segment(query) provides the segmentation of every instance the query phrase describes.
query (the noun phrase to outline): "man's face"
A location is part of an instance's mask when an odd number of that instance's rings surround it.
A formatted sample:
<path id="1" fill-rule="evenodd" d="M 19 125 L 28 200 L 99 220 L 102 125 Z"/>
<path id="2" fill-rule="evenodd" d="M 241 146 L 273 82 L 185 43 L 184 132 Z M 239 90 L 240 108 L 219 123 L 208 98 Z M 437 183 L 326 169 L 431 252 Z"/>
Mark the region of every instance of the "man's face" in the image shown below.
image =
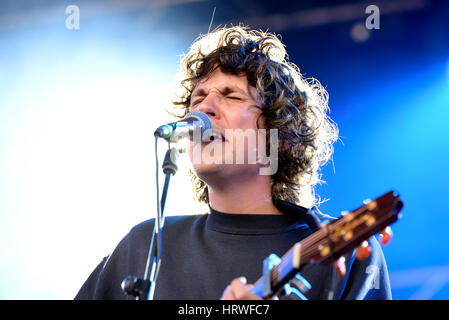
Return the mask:
<path id="1" fill-rule="evenodd" d="M 191 97 L 191 111 L 197 110 L 205 113 L 211 118 L 214 130 L 221 134 L 222 138 L 204 142 L 195 141 L 190 143 L 189 154 L 195 171 L 199 177 L 207 183 L 208 176 L 215 175 L 231 178 L 237 176 L 246 176 L 258 173 L 259 164 L 255 163 L 249 154 L 253 151 L 256 155 L 258 128 L 264 128 L 260 109 L 256 107 L 258 105 L 256 88 L 249 85 L 245 75 L 240 76 L 222 73 L 221 69 L 217 69 L 212 73 L 199 81 L 194 90 Z M 247 137 L 254 135 L 255 140 Z M 243 158 L 243 162 L 238 160 Z"/>

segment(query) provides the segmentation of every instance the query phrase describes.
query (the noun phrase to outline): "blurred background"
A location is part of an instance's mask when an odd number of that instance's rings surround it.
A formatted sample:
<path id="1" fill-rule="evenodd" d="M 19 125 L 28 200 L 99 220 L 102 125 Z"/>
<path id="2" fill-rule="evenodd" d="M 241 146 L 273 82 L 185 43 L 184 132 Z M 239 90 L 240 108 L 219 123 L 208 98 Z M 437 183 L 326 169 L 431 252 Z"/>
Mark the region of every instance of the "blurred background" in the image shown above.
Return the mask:
<path id="1" fill-rule="evenodd" d="M 137 223 L 155 216 L 153 130 L 170 119 L 164 110 L 168 105 L 170 89 L 182 55 L 197 36 L 208 31 L 213 16 L 211 28 L 243 22 L 253 28 L 272 31 L 281 35 L 290 57 L 308 77 L 315 77 L 327 88 L 330 98 L 331 117 L 339 124 L 341 140 L 336 143 L 334 159 L 322 171 L 325 182 L 316 191 L 325 200 L 320 209 L 334 216 L 357 207 L 367 198 L 374 198 L 391 189 L 397 190 L 405 202 L 402 220 L 393 226 L 394 239 L 384 250 L 388 264 L 394 299 L 449 299 L 449 212 L 447 208 L 449 168 L 449 2 L 426 0 L 353 1 L 269 1 L 135 0 L 119 1 L 87 0 L 0 0 L 0 299 L 72 299 L 100 260 L 112 251 L 120 239 Z M 179 171 L 172 180 L 165 212 L 170 215 L 206 212 L 207 208 L 192 202 L 187 175 Z M 367 29 L 365 22 L 371 13 L 364 12 L 369 5 L 377 5 L 380 14 L 379 29 Z"/>

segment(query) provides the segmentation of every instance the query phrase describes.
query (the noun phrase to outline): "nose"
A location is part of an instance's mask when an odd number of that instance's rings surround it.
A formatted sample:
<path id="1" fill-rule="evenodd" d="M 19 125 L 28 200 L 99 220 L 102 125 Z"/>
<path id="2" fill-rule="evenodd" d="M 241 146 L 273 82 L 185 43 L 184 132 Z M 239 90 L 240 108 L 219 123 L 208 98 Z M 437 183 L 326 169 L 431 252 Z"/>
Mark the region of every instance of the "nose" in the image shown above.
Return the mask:
<path id="1" fill-rule="evenodd" d="M 216 120 L 220 118 L 220 114 L 219 99 L 216 94 L 211 93 L 204 98 L 197 107 L 199 111 L 206 113 L 211 119 L 215 119 Z"/>

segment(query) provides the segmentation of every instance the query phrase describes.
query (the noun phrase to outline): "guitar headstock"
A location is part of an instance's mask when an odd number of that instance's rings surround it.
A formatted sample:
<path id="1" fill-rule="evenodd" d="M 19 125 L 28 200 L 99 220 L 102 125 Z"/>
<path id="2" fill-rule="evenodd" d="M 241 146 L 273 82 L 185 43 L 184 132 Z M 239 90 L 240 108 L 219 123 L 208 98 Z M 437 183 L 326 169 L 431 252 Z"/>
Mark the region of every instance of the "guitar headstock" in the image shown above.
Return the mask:
<path id="1" fill-rule="evenodd" d="M 322 263 L 331 263 L 347 252 L 359 246 L 365 240 L 377 233 L 383 230 L 396 221 L 401 217 L 400 211 L 404 205 L 400 198 L 398 193 L 394 191 L 390 191 L 373 200 L 365 200 L 363 205 L 352 211 L 343 215 L 342 217 L 327 224 L 322 227 L 325 231 L 327 235 L 325 241 L 317 245 L 314 254 L 308 257 L 306 256 L 301 257 L 301 264 L 310 260 Z"/>
<path id="2" fill-rule="evenodd" d="M 252 292 L 265 299 L 280 290 L 292 279 L 297 275 L 303 265 L 310 263 L 330 264 L 335 263 L 340 276 L 345 272 L 344 254 L 359 246 L 356 256 L 362 259 L 369 255 L 370 249 L 366 240 L 373 235 L 382 231 L 381 243 L 387 243 L 392 235 L 387 231 L 389 226 L 400 218 L 403 205 L 398 193 L 394 191 L 390 191 L 373 200 L 366 200 L 363 205 L 354 210 L 331 222 L 323 225 L 320 229 L 296 244 L 282 256 L 270 272 L 265 272 L 264 276 L 255 283 Z"/>

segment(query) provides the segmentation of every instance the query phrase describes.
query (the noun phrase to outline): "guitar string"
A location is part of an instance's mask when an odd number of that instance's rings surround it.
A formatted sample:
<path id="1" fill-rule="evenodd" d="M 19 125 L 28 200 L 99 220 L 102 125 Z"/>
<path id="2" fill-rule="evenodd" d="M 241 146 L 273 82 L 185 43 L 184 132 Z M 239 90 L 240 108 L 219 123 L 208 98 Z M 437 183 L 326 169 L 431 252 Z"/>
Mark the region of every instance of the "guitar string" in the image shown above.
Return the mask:
<path id="1" fill-rule="evenodd" d="M 308 259 L 312 257 L 318 253 L 316 249 L 322 242 L 320 243 L 316 241 L 313 242 L 309 241 L 304 241 L 305 245 L 303 246 L 305 247 L 302 254 L 303 260 L 308 261 Z M 344 219 L 340 219 L 333 221 L 335 222 L 327 227 L 333 227 L 329 231 L 328 236 L 322 236 L 323 240 L 328 240 L 328 242 L 333 244 L 336 243 L 329 239 L 329 234 L 335 231 L 336 228 L 348 222 Z M 390 217 L 382 215 L 376 219 L 376 227 L 385 223 Z M 340 244 L 337 248 L 333 248 L 333 251 L 339 251 L 345 246 Z M 360 215 L 365 212 L 360 212 L 356 213 L 357 209 L 352 212 L 356 215 L 356 217 Z M 366 211 L 364 205 L 357 210 L 363 209 L 363 211 Z M 303 245 L 303 242 L 300 243 Z M 311 257 L 308 257 L 309 254 Z M 361 226 L 360 225 L 355 227 Z"/>
<path id="2" fill-rule="evenodd" d="M 323 234 L 322 236 L 320 232 L 324 229 L 320 229 L 302 241 L 301 240 L 301 245 L 308 246 L 310 241 L 312 243 L 317 240 L 315 238 L 319 237 L 323 237 Z M 336 220 L 332 221 L 328 224 L 327 223 L 327 228 L 332 227 L 329 231 L 332 232 L 335 228 L 340 226 L 343 224 L 347 223 L 346 219 L 344 219 L 345 216 L 342 217 Z M 364 210 L 360 210 L 365 208 L 364 207 L 366 206 L 363 206 L 351 212 L 351 214 L 358 215 L 362 214 L 363 212 Z M 362 212 L 358 212 L 359 210 Z"/>
<path id="3" fill-rule="evenodd" d="M 339 219 L 335 220 L 328 224 L 324 227 L 302 241 L 300 242 L 302 249 L 302 256 L 306 256 L 313 253 L 317 251 L 319 245 L 326 241 L 329 242 L 329 236 L 334 230 L 343 225 L 347 223 L 347 219 Z M 352 214 L 358 216 L 366 211 L 364 206 L 352 211 Z"/>
<path id="4" fill-rule="evenodd" d="M 318 249 L 318 242 L 322 239 L 327 241 L 330 245 L 332 241 L 329 237 L 337 228 L 342 226 L 348 222 L 343 215 L 343 219 L 337 219 L 326 225 L 326 229 L 321 229 L 325 234 L 322 235 L 320 234 L 316 236 L 322 238 L 317 240 L 316 237 L 311 237 L 311 239 L 306 238 L 301 244 L 304 248 L 304 255 L 312 253 Z M 366 212 L 365 205 L 351 212 L 355 217 L 355 218 Z M 319 244 L 323 244 L 322 241 Z"/>
<path id="5" fill-rule="evenodd" d="M 313 246 L 301 251 L 301 255 L 304 260 L 310 260 L 313 256 L 317 254 L 317 253 L 314 248 L 318 248 L 320 244 L 323 244 L 327 242 L 327 238 L 323 237 L 324 238 L 316 239 L 317 240 L 313 243 L 314 245 Z M 280 275 L 279 268 L 283 265 L 282 262 L 280 264 L 273 267 L 272 272 L 272 281 L 276 283 L 279 282 L 279 278 L 281 274 Z M 287 253 L 290 254 L 292 253 Z"/>
<path id="6" fill-rule="evenodd" d="M 280 265 L 273 267 L 273 269 L 271 275 L 271 280 L 272 284 L 278 284 L 285 276 L 285 274 L 281 274 L 279 271 L 279 269 Z M 315 253 L 306 253 L 305 252 L 304 257 L 306 257 L 310 254 L 310 258 L 307 259 L 311 259 L 315 254 Z M 317 261 L 318 263 L 321 261 Z"/>
<path id="7" fill-rule="evenodd" d="M 319 230 L 300 242 L 302 247 L 301 256 L 303 260 L 308 261 L 314 256 L 318 254 L 318 247 L 325 242 L 330 243 L 329 234 L 335 231 L 336 228 L 341 226 L 347 223 L 347 219 L 344 219 L 345 215 L 342 218 L 335 220 L 330 223 L 326 225 L 327 230 L 323 228 Z M 280 274 L 279 272 L 279 268 L 281 264 L 273 267 L 271 275 L 272 275 L 272 281 L 278 282 Z M 366 205 L 353 210 L 350 214 L 356 216 L 358 216 L 370 210 L 366 210 Z M 379 217 L 377 220 L 379 226 L 379 222 L 382 222 Z M 289 250 L 284 256 L 291 254 Z M 382 220 L 389 219 L 387 218 Z"/>
<path id="8" fill-rule="evenodd" d="M 315 256 L 319 254 L 318 249 L 320 245 L 329 244 L 330 240 L 328 235 L 333 232 L 336 228 L 347 223 L 346 219 L 337 219 L 332 222 L 300 242 L 302 248 L 301 253 L 301 260 L 305 261 L 309 261 Z M 279 282 L 280 275 L 279 270 L 280 265 L 273 267 L 272 273 L 272 279 L 275 283 Z M 364 210 L 360 210 L 366 208 L 363 206 L 351 212 L 357 216 L 364 212 L 356 212 L 359 211 L 366 211 Z M 289 250 L 286 254 L 291 254 Z"/>

